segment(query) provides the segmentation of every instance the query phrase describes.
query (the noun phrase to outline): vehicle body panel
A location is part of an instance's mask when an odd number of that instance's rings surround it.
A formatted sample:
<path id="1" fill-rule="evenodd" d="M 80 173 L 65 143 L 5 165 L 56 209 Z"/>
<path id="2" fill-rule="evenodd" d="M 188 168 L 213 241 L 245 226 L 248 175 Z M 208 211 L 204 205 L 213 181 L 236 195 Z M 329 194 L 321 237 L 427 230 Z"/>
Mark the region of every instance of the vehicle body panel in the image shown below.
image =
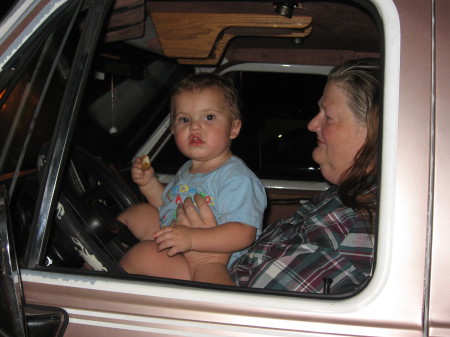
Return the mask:
<path id="1" fill-rule="evenodd" d="M 374 0 L 370 3 L 376 8 L 382 21 L 385 41 L 382 57 L 385 65 L 381 167 L 381 180 L 379 198 L 379 223 L 375 270 L 370 282 L 356 295 L 342 299 L 327 299 L 284 294 L 240 291 L 227 287 L 216 287 L 171 280 L 150 280 L 144 277 L 85 272 L 74 273 L 65 269 L 25 268 L 21 270 L 26 302 L 64 308 L 71 318 L 65 336 L 210 336 L 384 336 L 409 337 L 450 335 L 450 295 L 447 289 L 446 275 L 450 275 L 450 267 L 448 263 L 450 230 L 446 220 L 448 205 L 450 152 L 448 126 L 450 122 L 450 94 L 449 30 L 450 3 L 445 0 Z M 266 188 L 285 192 L 290 189 L 282 182 L 266 181 Z M 140 151 L 148 152 L 157 142 L 152 138 Z M 320 184 L 310 189 L 322 189 L 324 185 Z"/>
<path id="2" fill-rule="evenodd" d="M 449 109 L 450 99 L 448 93 L 450 86 L 450 62 L 447 51 L 450 46 L 449 32 L 450 26 L 449 21 L 443 17 L 443 13 L 448 13 L 450 9 L 450 3 L 446 1 L 436 1 L 435 11 L 436 15 L 436 32 L 435 55 L 436 63 L 434 71 L 436 93 L 431 103 L 435 113 L 434 122 L 436 126 L 435 137 L 435 173 L 433 185 L 433 216 L 432 221 L 433 225 L 430 239 L 432 243 L 430 265 L 431 263 L 429 311 L 429 320 L 430 336 L 450 336 L 450 326 L 448 320 L 450 313 L 450 300 L 442 294 L 448 293 L 446 277 L 443 275 L 450 275 L 450 266 L 448 262 L 448 244 L 450 237 L 450 228 L 448 224 L 448 194 L 450 180 L 448 169 L 450 165 L 449 132 L 450 118 Z"/>

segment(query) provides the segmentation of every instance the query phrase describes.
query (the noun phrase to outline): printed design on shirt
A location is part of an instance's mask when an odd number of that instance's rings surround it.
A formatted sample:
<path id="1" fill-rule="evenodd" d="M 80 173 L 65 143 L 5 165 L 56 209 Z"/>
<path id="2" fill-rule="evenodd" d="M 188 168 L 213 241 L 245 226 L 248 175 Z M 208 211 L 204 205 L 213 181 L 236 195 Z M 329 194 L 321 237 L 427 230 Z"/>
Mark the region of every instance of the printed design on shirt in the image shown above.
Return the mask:
<path id="1" fill-rule="evenodd" d="M 178 205 L 184 201 L 187 197 L 191 198 L 196 208 L 197 204 L 195 202 L 193 196 L 198 193 L 210 206 L 215 206 L 215 198 L 209 195 L 205 192 L 200 191 L 195 188 L 190 186 L 187 184 L 179 184 L 174 186 L 169 190 L 168 190 L 165 196 L 166 201 L 164 202 L 173 204 L 173 210 L 171 215 L 167 214 L 163 216 L 163 226 L 169 226 L 173 220 L 177 220 L 176 211 Z"/>

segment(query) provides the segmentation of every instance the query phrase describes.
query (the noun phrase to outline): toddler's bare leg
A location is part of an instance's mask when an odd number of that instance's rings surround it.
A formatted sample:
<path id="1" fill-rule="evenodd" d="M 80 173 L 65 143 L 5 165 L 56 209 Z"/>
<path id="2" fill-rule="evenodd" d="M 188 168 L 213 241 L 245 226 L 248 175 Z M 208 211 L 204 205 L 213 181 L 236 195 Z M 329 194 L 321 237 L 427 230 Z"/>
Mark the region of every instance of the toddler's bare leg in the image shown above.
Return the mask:
<path id="1" fill-rule="evenodd" d="M 178 254 L 172 257 L 167 256 L 167 251 L 158 252 L 157 247 L 154 241 L 141 241 L 129 249 L 121 260 L 120 263 L 122 267 L 127 273 L 178 279 L 191 280 L 191 275 L 188 266 L 184 257 L 182 254 Z"/>
<path id="2" fill-rule="evenodd" d="M 117 219 L 128 227 L 135 237 L 141 241 L 148 240 L 153 240 L 153 233 L 160 229 L 159 214 L 158 210 L 154 207 L 147 203 L 142 203 L 133 206 L 127 209 L 123 212 L 117 216 Z"/>

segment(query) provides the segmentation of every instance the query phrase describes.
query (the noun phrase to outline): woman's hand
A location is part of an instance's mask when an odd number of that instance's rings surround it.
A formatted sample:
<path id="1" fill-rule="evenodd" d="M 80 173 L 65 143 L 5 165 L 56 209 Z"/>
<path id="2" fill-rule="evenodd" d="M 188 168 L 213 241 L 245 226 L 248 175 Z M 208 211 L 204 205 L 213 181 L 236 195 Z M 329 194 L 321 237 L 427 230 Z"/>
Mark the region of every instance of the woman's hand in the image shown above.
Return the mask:
<path id="1" fill-rule="evenodd" d="M 195 195 L 194 197 L 196 205 L 199 207 L 200 213 L 197 211 L 191 198 L 187 198 L 184 203 L 179 203 L 177 210 L 177 221 L 173 221 L 170 226 L 165 227 L 154 233 L 153 237 L 158 248 L 158 251 L 168 249 L 167 256 L 173 256 L 179 253 L 183 253 L 191 251 L 193 246 L 193 242 L 194 228 L 206 229 L 216 227 L 217 223 L 214 215 L 207 203 L 200 195 Z"/>
<path id="2" fill-rule="evenodd" d="M 193 281 L 229 285 L 235 285 L 227 271 L 226 266 L 230 257 L 230 253 L 209 253 L 193 251 L 183 253 L 190 269 Z M 177 219 L 178 225 L 194 228 L 212 228 L 218 225 L 213 213 L 206 201 L 199 195 L 195 195 L 194 199 L 198 209 L 196 209 L 190 197 L 177 207 Z M 175 221 L 172 225 L 176 225 Z"/>
<path id="3" fill-rule="evenodd" d="M 207 203 L 204 198 L 197 194 L 194 196 L 194 200 L 198 208 L 196 208 L 191 198 L 186 198 L 183 203 L 179 203 L 177 210 L 177 224 L 193 228 L 212 228 L 217 226 L 217 222 L 213 212 Z"/>

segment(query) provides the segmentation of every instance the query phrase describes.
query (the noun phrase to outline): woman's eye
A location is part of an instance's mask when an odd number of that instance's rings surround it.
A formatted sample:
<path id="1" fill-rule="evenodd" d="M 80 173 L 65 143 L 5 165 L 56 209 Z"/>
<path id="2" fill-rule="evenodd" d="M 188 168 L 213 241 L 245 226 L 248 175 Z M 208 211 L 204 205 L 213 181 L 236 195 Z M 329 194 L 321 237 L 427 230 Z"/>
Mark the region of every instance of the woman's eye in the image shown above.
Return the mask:
<path id="1" fill-rule="evenodd" d="M 328 115 L 330 114 L 324 113 L 324 116 L 325 120 L 328 120 L 326 121 L 331 120 L 333 119 L 332 116 Z"/>

